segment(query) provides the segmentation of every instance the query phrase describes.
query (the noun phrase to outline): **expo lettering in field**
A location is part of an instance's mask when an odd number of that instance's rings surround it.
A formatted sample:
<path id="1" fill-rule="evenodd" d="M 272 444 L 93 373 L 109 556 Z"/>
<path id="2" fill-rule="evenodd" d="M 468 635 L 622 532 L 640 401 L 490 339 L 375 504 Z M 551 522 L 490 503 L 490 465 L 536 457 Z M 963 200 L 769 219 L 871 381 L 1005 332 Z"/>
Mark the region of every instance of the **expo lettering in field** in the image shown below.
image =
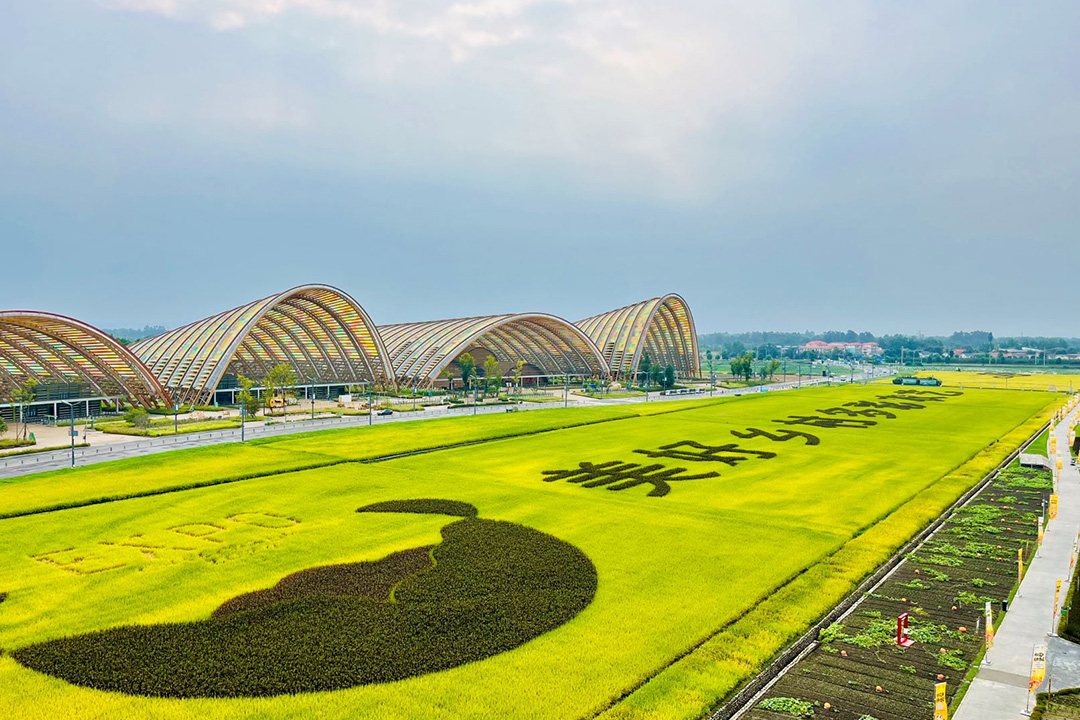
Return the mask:
<path id="1" fill-rule="evenodd" d="M 240 512 L 212 522 L 191 522 L 163 529 L 99 542 L 86 546 L 57 549 L 29 556 L 33 560 L 46 564 L 73 575 L 82 576 L 134 567 L 143 567 L 157 563 L 170 564 L 198 559 L 209 563 L 220 563 L 273 548 L 281 540 L 292 533 L 300 523 L 298 519 L 268 512 Z"/>
<path id="2" fill-rule="evenodd" d="M 845 403 L 841 406 L 819 409 L 813 414 L 792 415 L 771 421 L 788 427 L 769 430 L 754 427 L 730 431 L 733 436 L 743 440 L 763 438 L 776 444 L 800 438 L 807 447 L 820 445 L 821 437 L 804 430 L 789 429 L 800 426 L 820 430 L 865 430 L 877 425 L 883 420 L 897 419 L 899 412 L 924 409 L 931 403 L 940 403 L 964 393 L 956 390 L 900 389 L 891 394 L 878 395 L 876 400 L 862 400 Z M 671 482 L 717 478 L 722 474 L 715 469 L 690 474 L 688 467 L 668 468 L 661 464 L 644 464 L 615 460 L 603 462 L 580 461 L 576 468 L 541 471 L 543 482 L 563 480 L 589 488 L 605 487 L 609 490 L 620 491 L 643 485 L 650 486 L 647 497 L 665 497 L 672 491 Z M 654 459 L 665 459 L 699 463 L 716 463 L 733 468 L 744 462 L 775 459 L 777 452 L 749 448 L 734 442 L 715 445 L 692 440 L 682 440 L 652 449 L 634 449 L 634 453 Z"/>

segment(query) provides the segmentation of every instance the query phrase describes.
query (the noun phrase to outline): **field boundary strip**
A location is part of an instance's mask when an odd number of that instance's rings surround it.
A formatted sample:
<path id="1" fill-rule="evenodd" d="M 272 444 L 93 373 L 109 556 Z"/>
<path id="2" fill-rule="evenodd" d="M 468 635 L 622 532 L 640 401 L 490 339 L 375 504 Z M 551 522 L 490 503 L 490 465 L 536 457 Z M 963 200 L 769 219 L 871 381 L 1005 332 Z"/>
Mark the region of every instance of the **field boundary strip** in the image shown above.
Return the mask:
<path id="1" fill-rule="evenodd" d="M 270 477 L 347 464 L 372 464 L 425 454 L 471 446 L 624 420 L 638 419 L 681 412 L 699 408 L 699 406 L 674 408 L 644 415 L 638 414 L 578 422 L 558 427 L 524 431 L 507 435 L 465 441 L 359 459 L 330 459 L 326 461 L 279 471 L 261 472 L 143 491 L 136 493 L 108 496 L 68 503 L 63 503 L 32 509 L 0 514 L 0 520 L 5 520 L 129 500 L 137 499 L 224 485 L 254 479 Z M 274 442 L 252 445 L 273 447 Z M 325 431 L 315 431 L 311 434 L 316 434 Z"/>
<path id="2" fill-rule="evenodd" d="M 749 681 L 727 701 L 709 715 L 709 720 L 735 720 L 753 707 L 755 702 L 798 661 L 816 646 L 821 630 L 849 615 L 864 600 L 866 596 L 887 580 L 894 570 L 914 551 L 924 543 L 959 509 L 968 504 L 984 490 L 1003 469 L 1007 467 L 1051 425 L 1049 419 L 1025 442 L 1011 453 L 915 536 L 861 583 L 840 603 L 808 629 L 806 633 L 777 656 L 768 667 Z"/>

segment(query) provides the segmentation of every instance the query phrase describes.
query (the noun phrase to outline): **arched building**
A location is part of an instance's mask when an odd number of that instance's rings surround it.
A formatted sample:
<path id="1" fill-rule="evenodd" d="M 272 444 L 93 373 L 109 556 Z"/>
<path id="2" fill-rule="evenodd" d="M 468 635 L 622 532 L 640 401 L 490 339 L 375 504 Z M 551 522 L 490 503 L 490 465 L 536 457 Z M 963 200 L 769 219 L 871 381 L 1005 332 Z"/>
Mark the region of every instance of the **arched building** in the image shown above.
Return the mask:
<path id="1" fill-rule="evenodd" d="M 330 286 L 313 284 L 296 287 L 136 343 L 131 348 L 181 403 L 203 403 L 230 398 L 239 374 L 259 380 L 274 366 L 283 362 L 294 369 L 298 383 L 320 386 L 328 393 L 331 387 L 363 383 L 393 383 L 393 374 L 384 345 L 364 309 L 346 293 Z"/>
<path id="2" fill-rule="evenodd" d="M 71 411 L 78 415 L 88 415 L 104 401 L 122 400 L 147 407 L 169 404 L 169 396 L 152 372 L 120 342 L 94 327 L 69 317 L 37 311 L 0 311 L 0 403 L 12 403 L 14 392 L 28 380 L 36 381 L 34 402 L 28 412 L 31 416 L 70 417 Z M 76 405 L 72 407 L 65 401 L 76 400 Z"/>
<path id="3" fill-rule="evenodd" d="M 479 368 L 490 355 L 499 363 L 501 373 L 507 378 L 518 361 L 524 363 L 523 375 L 542 383 L 545 379 L 623 377 L 636 373 L 645 351 L 654 365 L 672 365 L 682 377 L 700 375 L 696 330 L 690 311 L 681 296 L 669 294 L 572 323 L 545 313 L 506 314 L 376 327 L 361 306 L 343 291 L 322 284 L 303 285 L 217 314 L 126 347 L 103 332 L 71 318 L 40 312 L 0 311 L 0 406 L 29 377 L 40 383 L 41 391 L 57 402 L 45 414 L 61 415 L 59 404 L 70 397 L 86 401 L 84 411 L 91 412 L 90 402 L 119 398 L 140 405 L 235 403 L 238 374 L 260 381 L 274 365 L 285 364 L 293 368 L 298 386 L 311 386 L 316 397 L 332 397 L 356 384 L 422 387 L 433 384 L 466 351 L 473 355 Z"/>
<path id="4" fill-rule="evenodd" d="M 567 374 L 579 377 L 602 377 L 608 374 L 607 364 L 592 341 L 576 326 L 556 316 L 539 313 L 524 313 L 487 316 L 381 326 L 377 329 L 386 346 L 395 376 L 402 385 L 421 387 L 437 381 L 444 369 L 463 353 L 470 352 L 481 366 L 488 355 L 494 355 L 504 374 L 520 360 L 527 364 L 526 375 L 555 377 Z"/>
<path id="5" fill-rule="evenodd" d="M 700 375 L 700 362 L 696 329 L 690 310 L 684 299 L 675 293 L 654 298 L 590 317 L 576 323 L 598 347 L 613 375 L 625 378 L 637 373 L 642 356 L 647 351 L 653 365 L 672 365 L 681 376 L 696 377 Z"/>

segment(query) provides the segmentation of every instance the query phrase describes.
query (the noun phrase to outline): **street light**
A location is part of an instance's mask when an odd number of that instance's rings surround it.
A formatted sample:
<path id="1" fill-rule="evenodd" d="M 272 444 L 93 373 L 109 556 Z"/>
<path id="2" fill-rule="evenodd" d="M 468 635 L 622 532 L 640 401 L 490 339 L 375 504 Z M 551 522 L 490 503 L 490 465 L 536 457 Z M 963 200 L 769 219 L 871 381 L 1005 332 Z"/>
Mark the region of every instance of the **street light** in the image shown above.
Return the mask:
<path id="1" fill-rule="evenodd" d="M 314 420 L 315 418 L 315 407 L 314 386 L 315 380 L 314 376 L 309 376 L 310 384 L 310 392 L 311 414 L 311 419 Z"/>
<path id="2" fill-rule="evenodd" d="M 74 410 L 75 404 L 73 401 L 61 400 L 59 401 L 69 406 L 70 417 L 71 423 L 70 427 L 71 449 L 71 467 L 75 468 L 75 436 L 76 438 Z"/>
<path id="3" fill-rule="evenodd" d="M 178 403 L 174 398 L 174 435 L 178 434 Z"/>

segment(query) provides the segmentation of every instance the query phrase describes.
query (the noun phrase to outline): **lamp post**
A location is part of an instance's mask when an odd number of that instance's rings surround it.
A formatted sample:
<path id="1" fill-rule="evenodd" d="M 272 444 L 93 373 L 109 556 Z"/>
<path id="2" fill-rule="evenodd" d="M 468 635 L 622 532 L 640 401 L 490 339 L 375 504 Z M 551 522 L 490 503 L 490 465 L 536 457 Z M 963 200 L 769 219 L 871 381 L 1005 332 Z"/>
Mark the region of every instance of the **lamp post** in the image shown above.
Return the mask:
<path id="1" fill-rule="evenodd" d="M 565 371 L 564 376 L 564 409 L 568 407 L 569 381 L 569 373 Z"/>
<path id="2" fill-rule="evenodd" d="M 369 393 L 369 426 L 373 425 L 374 409 L 373 411 L 374 393 L 373 383 L 368 385 Z"/>
<path id="3" fill-rule="evenodd" d="M 314 388 L 315 380 L 314 376 L 309 376 L 310 384 L 310 393 L 311 415 L 311 419 L 314 420 L 315 418 L 315 403 Z"/>
<path id="4" fill-rule="evenodd" d="M 178 401 L 174 400 L 174 435 L 178 434 Z"/>
<path id="5" fill-rule="evenodd" d="M 476 380 L 475 376 L 470 376 L 470 382 L 472 387 L 473 395 L 473 415 L 475 416 L 477 413 L 477 407 L 478 401 Z"/>
<path id="6" fill-rule="evenodd" d="M 71 468 L 75 467 L 75 439 L 76 435 L 74 419 L 74 402 L 65 400 L 59 401 L 69 406 L 70 418 L 70 432 L 71 454 Z"/>
<path id="7" fill-rule="evenodd" d="M 246 411 L 246 403 L 242 399 L 241 404 L 241 442 L 244 443 L 245 441 L 245 433 Z"/>

